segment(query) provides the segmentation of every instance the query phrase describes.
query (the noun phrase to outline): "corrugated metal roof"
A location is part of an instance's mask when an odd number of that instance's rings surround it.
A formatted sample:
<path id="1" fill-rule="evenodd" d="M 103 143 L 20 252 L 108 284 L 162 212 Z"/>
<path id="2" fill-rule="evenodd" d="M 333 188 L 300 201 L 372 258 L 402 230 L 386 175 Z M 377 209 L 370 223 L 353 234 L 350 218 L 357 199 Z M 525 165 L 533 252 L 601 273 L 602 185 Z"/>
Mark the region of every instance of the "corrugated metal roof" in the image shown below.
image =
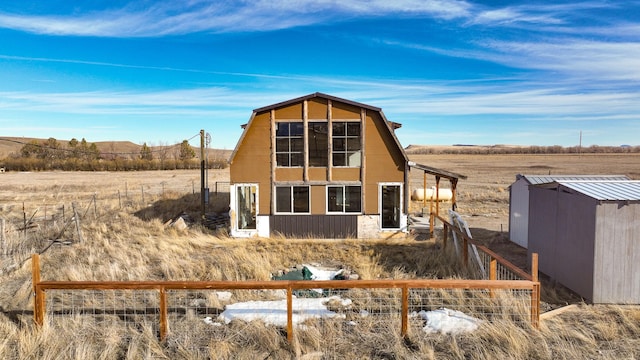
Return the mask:
<path id="1" fill-rule="evenodd" d="M 531 184 L 535 185 L 539 184 L 550 183 L 558 181 L 623 181 L 630 180 L 627 176 L 621 175 L 521 175 L 517 178 L 519 179 L 523 177 Z"/>
<path id="2" fill-rule="evenodd" d="M 626 180 L 628 181 L 556 181 L 556 183 L 600 201 L 640 201 L 640 181 Z"/>

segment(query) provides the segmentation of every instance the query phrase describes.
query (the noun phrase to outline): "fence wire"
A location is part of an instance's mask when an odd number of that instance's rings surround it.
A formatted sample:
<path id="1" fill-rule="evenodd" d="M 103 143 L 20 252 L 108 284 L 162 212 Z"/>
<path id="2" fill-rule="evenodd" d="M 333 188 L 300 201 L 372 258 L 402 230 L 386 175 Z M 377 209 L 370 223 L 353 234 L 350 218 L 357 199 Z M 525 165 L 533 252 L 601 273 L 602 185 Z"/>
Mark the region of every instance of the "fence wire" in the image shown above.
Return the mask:
<path id="1" fill-rule="evenodd" d="M 82 322 L 93 325 L 98 329 L 120 329 L 123 335 L 128 329 L 138 330 L 144 327 L 150 327 L 157 333 L 160 316 L 159 311 L 159 301 L 158 292 L 154 290 L 47 290 L 46 316 L 50 319 L 50 323 L 64 326 L 64 322 L 71 318 L 76 322 Z"/>
<path id="2" fill-rule="evenodd" d="M 166 345 L 176 353 L 189 354 L 195 358 L 209 358 L 220 355 L 220 349 L 279 347 L 286 346 L 287 310 L 286 290 L 188 290 L 166 290 L 168 331 Z M 330 349 L 334 353 L 345 351 L 355 343 L 364 341 L 375 342 L 377 336 L 402 338 L 402 288 L 353 288 L 349 289 L 293 289 L 293 332 L 296 342 L 306 349 Z M 408 291 L 408 334 L 416 338 L 425 337 L 432 333 L 454 333 L 462 329 L 475 330 L 484 324 L 506 322 L 524 327 L 531 323 L 531 290 L 447 289 L 413 288 Z M 49 325 L 63 327 L 82 322 L 83 328 L 97 336 L 102 332 L 124 336 L 132 331 L 142 332 L 148 329 L 158 335 L 160 318 L 159 294 L 157 290 L 47 290 L 45 319 Z"/>

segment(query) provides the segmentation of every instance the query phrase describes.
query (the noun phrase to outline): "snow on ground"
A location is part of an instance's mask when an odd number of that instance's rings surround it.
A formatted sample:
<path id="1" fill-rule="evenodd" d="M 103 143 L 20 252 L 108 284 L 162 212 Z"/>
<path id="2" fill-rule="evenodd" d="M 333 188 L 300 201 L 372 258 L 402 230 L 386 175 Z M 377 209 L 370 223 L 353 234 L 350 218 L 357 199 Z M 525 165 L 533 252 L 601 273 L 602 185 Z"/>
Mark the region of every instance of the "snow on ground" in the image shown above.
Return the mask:
<path id="1" fill-rule="evenodd" d="M 255 320 L 261 320 L 268 324 L 277 326 L 286 327 L 287 323 L 287 300 L 275 300 L 273 301 L 251 301 L 232 304 L 227 305 L 225 309 L 219 316 L 219 320 L 223 321 L 228 324 L 234 319 L 238 319 L 249 322 Z M 292 320 L 294 325 L 298 325 L 309 319 L 316 318 L 332 318 L 337 317 L 344 318 L 346 315 L 336 313 L 327 309 L 327 303 L 336 301 L 338 305 L 344 306 L 348 306 L 352 303 L 350 299 L 343 299 L 338 296 L 320 298 L 293 298 L 293 316 Z"/>
<path id="2" fill-rule="evenodd" d="M 434 333 L 439 332 L 445 334 L 454 334 L 466 332 L 471 332 L 475 330 L 479 327 L 481 320 L 471 317 L 459 311 L 444 308 L 432 311 L 420 311 L 417 315 L 426 321 L 426 325 L 422 329 L 427 333 Z"/>
<path id="3" fill-rule="evenodd" d="M 325 270 L 306 264 L 302 266 L 304 266 L 310 271 L 312 275 L 311 279 L 319 281 L 324 280 L 333 280 L 337 276 L 343 273 L 345 269 L 333 270 Z"/>

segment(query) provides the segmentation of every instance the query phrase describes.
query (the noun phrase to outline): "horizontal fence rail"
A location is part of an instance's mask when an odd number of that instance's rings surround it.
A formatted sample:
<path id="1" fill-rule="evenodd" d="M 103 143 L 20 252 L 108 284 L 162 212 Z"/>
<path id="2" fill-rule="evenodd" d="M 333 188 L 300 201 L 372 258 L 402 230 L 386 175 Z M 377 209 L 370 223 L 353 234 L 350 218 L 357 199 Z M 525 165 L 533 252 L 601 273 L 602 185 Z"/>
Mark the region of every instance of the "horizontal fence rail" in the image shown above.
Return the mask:
<path id="1" fill-rule="evenodd" d="M 36 253 L 32 258 L 34 293 L 34 319 L 37 325 L 43 325 L 46 318 L 74 315 L 105 319 L 108 317 L 156 326 L 161 340 L 186 334 L 193 327 L 206 327 L 212 334 L 225 333 L 225 323 L 220 320 L 223 311 L 235 303 L 247 301 L 255 307 L 270 301 L 282 306 L 271 307 L 259 317 L 282 319 L 279 325 L 286 329 L 287 341 L 293 341 L 294 329 L 302 334 L 311 331 L 320 332 L 319 338 L 327 340 L 337 328 L 355 326 L 362 322 L 372 322 L 382 331 L 396 331 L 403 336 L 426 325 L 418 316 L 426 311 L 447 309 L 461 312 L 482 321 L 494 322 L 503 320 L 516 321 L 538 327 L 540 310 L 540 283 L 527 280 L 465 280 L 461 279 L 381 280 L 279 281 L 130 281 L 125 282 L 63 281 L 40 281 L 39 257 Z M 318 317 L 316 309 L 305 308 L 301 300 L 317 298 L 326 304 L 330 317 Z M 306 315 L 312 319 L 301 320 Z"/>

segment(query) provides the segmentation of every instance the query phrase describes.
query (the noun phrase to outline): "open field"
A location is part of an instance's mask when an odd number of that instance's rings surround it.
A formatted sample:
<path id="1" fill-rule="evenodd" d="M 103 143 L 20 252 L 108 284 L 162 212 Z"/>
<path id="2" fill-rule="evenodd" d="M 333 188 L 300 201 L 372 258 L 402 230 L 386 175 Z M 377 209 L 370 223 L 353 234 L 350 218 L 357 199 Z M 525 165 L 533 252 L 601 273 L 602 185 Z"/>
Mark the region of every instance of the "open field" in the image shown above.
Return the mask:
<path id="1" fill-rule="evenodd" d="M 309 263 L 344 267 L 366 279 L 446 278 L 463 276 L 449 257 L 444 256 L 437 241 L 416 238 L 360 241 L 348 238 L 341 242 L 309 239 L 265 239 L 237 240 L 195 225 L 185 230 L 163 226 L 166 221 L 184 212 L 197 217 L 199 206 L 199 171 L 167 171 L 159 172 L 84 173 L 58 172 L 0 174 L 0 217 L 7 221 L 3 247 L 20 251 L 4 256 L 0 300 L 0 358 L 105 358 L 160 358 L 164 359 L 231 358 L 272 359 L 293 358 L 318 359 L 351 358 L 376 359 L 410 358 L 433 359 L 640 359 L 640 308 L 632 306 L 587 306 L 565 290 L 543 283 L 542 301 L 553 308 L 575 302 L 577 307 L 543 322 L 540 331 L 518 324 L 484 325 L 473 333 L 452 335 L 412 333 L 410 339 L 402 339 L 397 330 L 375 327 L 335 333 L 340 340 L 329 342 L 310 333 L 296 339 L 295 346 L 288 344 L 280 331 L 267 326 L 231 327 L 228 334 L 212 343 L 210 353 L 202 354 L 172 338 L 161 343 L 152 329 L 143 326 L 120 328 L 83 321 L 79 318 L 49 320 L 40 331 L 33 327 L 30 252 L 41 252 L 43 280 L 269 280 L 274 272 Z M 590 154 L 586 155 L 422 155 L 410 156 L 415 162 L 465 175 L 469 178 L 459 182 L 458 210 L 470 224 L 474 238 L 521 266 L 526 265 L 526 251 L 508 242 L 508 187 L 518 174 L 622 174 L 640 180 L 640 155 Z M 76 201 L 81 217 L 82 242 L 72 225 L 63 230 L 63 222 L 45 222 L 27 232 L 17 231 L 26 216 L 41 217 L 46 207 L 51 212 Z M 172 329 L 195 343 L 211 335 L 199 328 Z M 228 180 L 228 169 L 209 171 L 209 184 Z M 411 173 L 411 187 L 422 187 L 422 172 Z M 211 204 L 211 211 L 223 210 L 225 194 Z M 68 242 L 50 243 L 54 237 Z M 436 185 L 431 176 L 427 186 Z M 444 179 L 440 186 L 449 187 Z"/>

